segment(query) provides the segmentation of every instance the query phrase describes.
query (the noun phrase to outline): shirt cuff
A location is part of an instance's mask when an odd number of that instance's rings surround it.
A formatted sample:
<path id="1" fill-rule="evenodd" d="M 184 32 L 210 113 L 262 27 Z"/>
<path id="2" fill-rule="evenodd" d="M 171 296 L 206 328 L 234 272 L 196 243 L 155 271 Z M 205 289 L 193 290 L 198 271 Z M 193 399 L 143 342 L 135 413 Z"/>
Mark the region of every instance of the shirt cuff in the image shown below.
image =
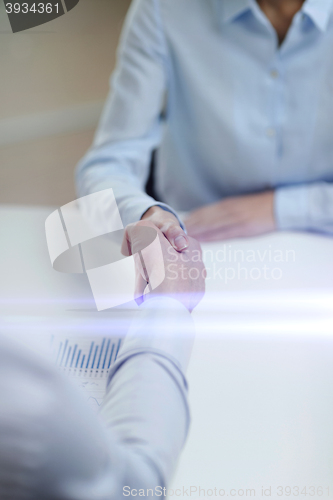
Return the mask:
<path id="1" fill-rule="evenodd" d="M 279 188 L 275 191 L 274 202 L 275 219 L 278 230 L 309 229 L 309 203 L 308 188 L 305 186 L 298 186 L 296 187 L 287 187 Z"/>
<path id="2" fill-rule="evenodd" d="M 194 340 L 195 332 L 193 321 L 191 315 L 184 305 L 177 300 L 167 297 L 154 297 L 146 300 L 140 307 L 138 314 L 126 336 L 118 355 L 117 360 L 119 362 L 128 356 L 140 353 L 155 353 L 168 358 L 180 369 L 182 373 L 185 373 L 189 362 Z"/>

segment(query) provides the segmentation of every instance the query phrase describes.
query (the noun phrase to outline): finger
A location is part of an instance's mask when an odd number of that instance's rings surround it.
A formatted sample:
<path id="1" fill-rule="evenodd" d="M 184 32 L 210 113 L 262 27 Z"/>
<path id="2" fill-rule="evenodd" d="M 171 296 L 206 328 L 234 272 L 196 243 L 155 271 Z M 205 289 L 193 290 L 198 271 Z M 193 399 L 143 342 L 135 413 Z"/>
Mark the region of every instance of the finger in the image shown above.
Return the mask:
<path id="1" fill-rule="evenodd" d="M 131 250 L 134 255 L 136 270 L 137 274 L 141 275 L 145 283 L 139 282 L 145 288 L 148 282 L 149 289 L 157 287 L 165 278 L 165 259 L 171 250 L 175 253 L 177 253 L 170 245 L 162 233 L 153 223 L 149 222 L 149 226 L 140 222 L 136 224 L 136 226 L 130 230 L 130 234 L 132 246 Z M 142 292 L 141 287 L 138 292 Z"/>
<path id="2" fill-rule="evenodd" d="M 201 272 L 203 277 L 205 278 L 207 277 L 207 273 L 203 260 L 203 254 L 201 246 L 197 239 L 196 239 L 192 237 L 188 237 L 189 242 L 190 246 L 188 251 L 188 256 L 190 261 L 193 261 L 197 266 L 201 267 Z M 200 264 L 199 266 L 198 259 L 198 253 L 199 252 L 200 260 Z"/>
<path id="3" fill-rule="evenodd" d="M 135 283 L 134 298 L 138 305 L 141 305 L 144 300 L 144 292 L 148 284 L 147 279 L 147 274 L 144 268 L 143 269 L 141 256 L 138 253 L 134 254 L 135 272 Z"/>
<path id="4" fill-rule="evenodd" d="M 189 243 L 189 247 L 187 251 L 190 254 L 188 255 L 192 255 L 192 253 L 194 257 L 197 258 L 199 252 L 200 257 L 202 257 L 202 249 L 200 244 L 199 241 L 191 236 L 187 235 L 187 236 Z"/>
<path id="5" fill-rule="evenodd" d="M 146 221 L 140 222 L 128 225 L 126 228 L 122 243 L 121 251 L 123 255 L 128 256 L 134 255 L 135 273 L 135 283 L 134 298 L 138 305 L 141 305 L 144 300 L 144 292 L 148 283 L 147 269 L 143 268 L 142 262 L 141 250 L 149 246 L 152 240 L 156 238 L 156 234 L 160 231 L 150 222 Z M 164 238 L 163 235 L 160 236 Z"/>
<path id="6" fill-rule="evenodd" d="M 135 224 L 130 224 L 125 228 L 125 232 L 123 237 L 121 249 L 121 253 L 125 256 L 131 256 L 132 254 L 131 236 L 130 235 L 131 229 L 134 225 Z"/>
<path id="7" fill-rule="evenodd" d="M 172 222 L 168 222 L 161 225 L 160 230 L 165 236 L 173 247 L 179 252 L 180 252 L 188 248 L 189 244 L 188 238 L 186 234 L 179 224 L 177 224 Z"/>
<path id="8" fill-rule="evenodd" d="M 147 281 L 138 273 L 136 273 L 135 285 L 134 298 L 137 304 L 137 305 L 141 305 L 143 303 L 144 299 L 144 292 L 147 286 Z"/>
<path id="9" fill-rule="evenodd" d="M 140 221 L 132 224 L 130 224 L 126 227 L 125 232 L 122 243 L 121 251 L 123 255 L 128 256 L 132 255 L 142 250 L 153 242 L 156 237 L 156 232 L 158 232 L 158 228 L 150 221 Z"/>

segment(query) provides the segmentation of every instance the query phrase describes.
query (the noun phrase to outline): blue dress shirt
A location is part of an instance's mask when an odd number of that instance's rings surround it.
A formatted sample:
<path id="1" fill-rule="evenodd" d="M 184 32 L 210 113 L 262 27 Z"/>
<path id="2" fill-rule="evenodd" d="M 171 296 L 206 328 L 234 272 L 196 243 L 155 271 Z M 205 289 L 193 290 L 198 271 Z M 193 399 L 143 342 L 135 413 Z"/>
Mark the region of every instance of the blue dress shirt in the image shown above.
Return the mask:
<path id="1" fill-rule="evenodd" d="M 80 196 L 109 187 L 113 187 L 124 224 L 138 220 L 145 211 L 156 202 L 144 193 L 152 149 L 158 148 L 156 188 L 165 209 L 173 211 L 187 211 L 235 195 L 275 189 L 275 214 L 278 228 L 333 232 L 333 0 L 306 0 L 294 19 L 284 42 L 279 46 L 277 34 L 255 0 L 134 0 L 127 16 L 118 53 L 118 63 L 111 82 L 111 90 L 91 149 L 80 163 L 77 170 L 77 185 Z"/>
<path id="2" fill-rule="evenodd" d="M 93 414 L 76 388 L 71 385 L 70 380 L 50 367 L 46 361 L 0 334 L 0 496 L 2 500 L 50 499 L 67 500 L 120 500 L 127 496 L 162 497 L 163 489 L 168 487 L 188 432 L 190 419 L 187 395 L 187 384 L 184 374 L 188 364 L 194 339 L 194 327 L 191 316 L 182 303 L 167 297 L 148 297 L 125 339 L 116 362 L 109 373 L 109 383 L 103 402 L 100 418 Z"/>

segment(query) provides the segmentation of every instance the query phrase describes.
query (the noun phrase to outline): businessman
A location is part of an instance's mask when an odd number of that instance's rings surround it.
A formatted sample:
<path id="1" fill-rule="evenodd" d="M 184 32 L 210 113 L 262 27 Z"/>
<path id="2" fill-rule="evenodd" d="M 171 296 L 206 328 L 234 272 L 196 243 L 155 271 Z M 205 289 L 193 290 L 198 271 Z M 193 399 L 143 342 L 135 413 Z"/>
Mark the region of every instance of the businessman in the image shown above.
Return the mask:
<path id="1" fill-rule="evenodd" d="M 161 229 L 174 247 L 181 251 L 188 243 L 178 212 L 189 212 L 185 221 L 188 234 L 205 241 L 251 236 L 277 230 L 297 230 L 333 233 L 333 129 L 332 124 L 333 102 L 333 0 L 133 0 L 125 23 L 118 53 L 118 61 L 111 83 L 111 91 L 92 147 L 77 169 L 77 185 L 80 196 L 109 187 L 113 188 L 125 224 L 145 218 Z M 144 193 L 151 155 L 157 149 L 155 188 L 158 201 Z"/>
<path id="2" fill-rule="evenodd" d="M 163 283 L 150 294 L 146 294 L 137 319 L 132 325 L 109 375 L 108 385 L 101 412 L 101 419 L 96 417 L 69 382 L 43 360 L 4 337 L 0 337 L 0 500 L 119 500 L 127 496 L 165 497 L 168 485 L 188 432 L 189 418 L 185 372 L 189 360 L 194 334 L 190 313 L 202 298 L 204 291 L 205 268 L 198 257 L 201 251 L 198 243 L 191 239 L 185 257 L 174 250 L 160 231 L 159 234 L 165 260 L 166 277 Z M 152 223 L 140 222 L 127 228 L 126 245 L 134 255 L 140 248 L 142 227 Z M 145 256 L 147 267 L 154 273 L 154 255 Z M 178 279 L 172 279 L 168 269 L 168 262 L 172 262 L 172 278 L 178 273 Z"/>

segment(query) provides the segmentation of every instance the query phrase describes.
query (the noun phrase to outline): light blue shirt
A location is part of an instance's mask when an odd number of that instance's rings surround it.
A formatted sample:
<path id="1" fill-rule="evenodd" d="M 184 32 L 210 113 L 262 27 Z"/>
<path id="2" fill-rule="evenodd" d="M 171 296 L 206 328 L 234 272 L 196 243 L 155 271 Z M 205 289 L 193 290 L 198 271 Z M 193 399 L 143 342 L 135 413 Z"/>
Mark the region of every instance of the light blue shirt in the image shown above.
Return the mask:
<path id="1" fill-rule="evenodd" d="M 35 499 L 82 500 L 119 500 L 127 496 L 164 497 L 163 491 L 169 484 L 187 435 L 190 421 L 187 394 L 188 390 L 184 373 L 187 367 L 194 339 L 194 326 L 188 310 L 178 301 L 165 297 L 149 297 L 141 307 L 140 314 L 133 323 L 122 345 L 116 362 L 110 370 L 108 387 L 103 402 L 100 419 L 94 414 L 68 378 L 63 376 L 42 359 L 0 334 L 0 498 L 11 500 Z"/>
<path id="2" fill-rule="evenodd" d="M 333 232 L 333 0 L 307 0 L 295 16 L 284 43 L 279 48 L 277 34 L 255 0 L 134 0 L 127 16 L 118 53 L 118 63 L 111 82 L 112 88 L 91 149 L 80 163 L 77 172 L 77 185 L 80 196 L 110 187 L 114 190 L 124 224 L 138 220 L 145 211 L 156 202 L 144 193 L 152 149 L 158 148 L 156 180 L 156 191 L 168 210 L 187 211 L 231 196 L 259 192 L 269 189 L 275 189 L 275 214 L 278 228 Z"/>

